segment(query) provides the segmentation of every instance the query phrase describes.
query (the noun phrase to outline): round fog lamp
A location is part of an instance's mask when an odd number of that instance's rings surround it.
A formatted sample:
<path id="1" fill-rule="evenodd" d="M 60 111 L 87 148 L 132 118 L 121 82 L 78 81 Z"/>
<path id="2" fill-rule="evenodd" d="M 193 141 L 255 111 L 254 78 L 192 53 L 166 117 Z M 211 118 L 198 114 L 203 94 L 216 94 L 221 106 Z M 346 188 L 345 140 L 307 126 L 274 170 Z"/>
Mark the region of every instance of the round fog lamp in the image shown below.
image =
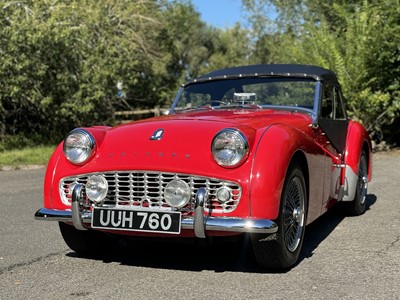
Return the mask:
<path id="1" fill-rule="evenodd" d="M 216 193 L 217 199 L 219 202 L 224 203 L 231 199 L 231 191 L 224 187 L 222 187 L 218 189 Z"/>
<path id="2" fill-rule="evenodd" d="M 164 197 L 167 203 L 172 207 L 179 208 L 185 206 L 189 201 L 191 197 L 191 191 L 189 186 L 185 181 L 181 180 L 171 180 L 166 186 L 164 192 Z"/>
<path id="3" fill-rule="evenodd" d="M 106 196 L 108 191 L 108 183 L 106 179 L 101 175 L 93 175 L 88 178 L 86 185 L 86 194 L 89 199 L 97 203 L 101 202 Z"/>

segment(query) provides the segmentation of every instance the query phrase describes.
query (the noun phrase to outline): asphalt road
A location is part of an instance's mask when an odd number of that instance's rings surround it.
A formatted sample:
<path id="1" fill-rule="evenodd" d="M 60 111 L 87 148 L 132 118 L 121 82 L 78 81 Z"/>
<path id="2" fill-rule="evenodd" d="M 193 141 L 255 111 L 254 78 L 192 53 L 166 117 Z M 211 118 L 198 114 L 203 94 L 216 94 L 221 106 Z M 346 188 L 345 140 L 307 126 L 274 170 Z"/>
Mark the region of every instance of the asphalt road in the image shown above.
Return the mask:
<path id="1" fill-rule="evenodd" d="M 374 156 L 374 177 L 369 186 L 368 211 L 360 217 L 345 217 L 337 209 L 325 215 L 307 227 L 305 243 L 300 262 L 296 267 L 285 273 L 266 273 L 256 267 L 245 246 L 247 242 L 207 245 L 198 245 L 187 243 L 147 242 L 139 241 L 116 245 L 113 254 L 108 257 L 93 259 L 78 256 L 65 245 L 59 232 L 57 223 L 35 221 L 33 216 L 35 211 L 42 206 L 42 190 L 44 169 L 11 171 L 0 172 L 0 299 L 206 299 L 400 299 L 400 152 L 387 154 L 381 153 Z"/>

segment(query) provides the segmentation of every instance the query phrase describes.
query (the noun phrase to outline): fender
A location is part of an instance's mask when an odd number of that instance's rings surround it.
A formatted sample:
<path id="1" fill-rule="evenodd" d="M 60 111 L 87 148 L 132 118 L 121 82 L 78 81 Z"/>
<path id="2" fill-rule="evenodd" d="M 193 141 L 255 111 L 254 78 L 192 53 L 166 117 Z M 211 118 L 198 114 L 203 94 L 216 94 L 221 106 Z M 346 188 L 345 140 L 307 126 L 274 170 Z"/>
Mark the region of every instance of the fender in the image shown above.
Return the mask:
<path id="1" fill-rule="evenodd" d="M 63 141 L 57 147 L 50 158 L 47 166 L 46 171 L 44 182 L 44 207 L 51 209 L 66 209 L 66 207 L 60 205 L 60 201 L 53 202 L 53 199 L 59 199 L 59 193 L 58 184 L 54 183 L 56 171 L 59 166 L 60 159 L 66 161 L 63 152 Z M 96 141 L 96 146 L 94 152 L 98 150 L 104 139 L 105 135 L 107 131 L 110 127 L 104 126 L 94 126 L 87 128 L 81 128 L 88 131 L 92 134 Z M 79 168 L 79 166 L 74 166 L 68 163 L 72 168 Z"/>
<path id="2" fill-rule="evenodd" d="M 253 218 L 266 218 L 272 220 L 278 219 L 279 214 L 280 200 L 286 173 L 292 158 L 298 151 L 305 152 L 314 152 L 316 155 L 320 151 L 309 137 L 294 128 L 280 124 L 272 125 L 264 130 L 256 148 L 252 164 L 250 192 L 251 214 Z"/>
<path id="3" fill-rule="evenodd" d="M 100 147 L 103 141 L 108 130 L 109 129 L 111 129 L 111 127 L 105 126 L 91 126 L 93 127 L 83 128 L 82 129 L 89 131 L 93 136 L 96 142 L 96 147 L 95 151 L 97 151 Z"/>
<path id="4" fill-rule="evenodd" d="M 63 153 L 63 149 L 62 144 L 64 143 L 60 143 L 55 150 L 50 158 L 48 163 L 47 166 L 44 181 L 44 195 L 43 193 L 44 201 L 44 207 L 47 208 L 52 209 L 53 207 L 52 198 L 54 177 L 60 157 Z M 56 192 L 58 193 L 58 188 Z"/>
<path id="5" fill-rule="evenodd" d="M 368 181 L 371 181 L 372 177 L 372 168 L 371 164 L 372 158 L 372 149 L 371 140 L 367 132 L 363 126 L 359 123 L 354 121 L 350 121 L 349 123 L 347 135 L 345 152 L 344 161 L 345 165 L 344 178 L 344 194 L 342 200 L 345 201 L 354 201 L 358 180 L 359 164 L 361 153 L 365 148 L 366 152 L 368 161 Z"/>

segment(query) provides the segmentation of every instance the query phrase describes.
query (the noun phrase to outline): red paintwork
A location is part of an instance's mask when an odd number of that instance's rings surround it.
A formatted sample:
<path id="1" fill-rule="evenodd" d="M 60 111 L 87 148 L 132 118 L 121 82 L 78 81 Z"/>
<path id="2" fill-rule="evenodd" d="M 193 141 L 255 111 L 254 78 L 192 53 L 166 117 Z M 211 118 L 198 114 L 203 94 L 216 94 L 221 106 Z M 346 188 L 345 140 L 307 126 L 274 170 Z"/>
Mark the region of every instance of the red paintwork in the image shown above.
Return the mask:
<path id="1" fill-rule="evenodd" d="M 368 158 L 368 179 L 371 180 L 372 172 L 372 147 L 370 138 L 367 132 L 363 126 L 359 122 L 350 121 L 347 137 L 345 155 L 345 160 L 346 164 L 350 166 L 355 174 L 358 174 L 359 163 L 360 155 L 364 147 L 367 151 Z"/>
<path id="2" fill-rule="evenodd" d="M 278 124 L 268 128 L 259 143 L 256 156 L 253 162 L 251 189 L 252 211 L 257 217 L 268 218 L 273 220 L 277 218 L 279 213 L 279 206 L 282 188 L 287 169 L 294 154 L 298 152 L 312 163 L 324 158 L 325 154 L 321 147 L 315 143 L 311 135 L 312 133 L 307 124 L 303 124 L 303 127 L 296 129 L 285 124 Z M 313 187 L 323 186 L 323 182 L 318 179 L 323 178 L 323 164 L 316 168 L 308 186 Z M 314 215 L 320 215 L 320 207 L 322 199 L 322 194 L 316 195 L 310 192 L 310 203 L 319 202 L 317 209 L 311 209 L 309 214 Z M 300 128 L 305 131 L 299 131 Z M 319 174 L 317 177 L 313 175 Z"/>
<path id="3" fill-rule="evenodd" d="M 61 143 L 49 161 L 45 179 L 44 194 L 44 207 L 52 209 L 70 209 L 60 201 L 58 184 L 61 179 L 72 175 L 114 170 L 140 170 L 184 173 L 217 178 L 238 182 L 242 188 L 242 198 L 236 210 L 226 215 L 232 217 L 246 217 L 274 219 L 278 218 L 281 192 L 285 176 L 290 162 L 294 156 L 304 160 L 308 175 L 309 204 L 308 223 L 314 220 L 326 210 L 324 205 L 329 201 L 330 175 L 332 171 L 332 164 L 341 162 L 336 152 L 330 149 L 326 139 L 319 130 L 310 128 L 311 117 L 303 113 L 273 110 L 236 110 L 206 110 L 160 117 L 131 123 L 112 128 L 106 127 L 95 127 L 87 128 L 96 139 L 96 151 L 92 159 L 83 166 L 74 166 L 64 157 Z M 248 137 L 250 150 L 247 160 L 239 167 L 230 169 L 221 167 L 214 162 L 210 149 L 212 140 L 216 133 L 225 128 L 238 128 Z M 358 123 L 350 122 L 345 160 L 356 172 L 362 141 L 369 141 L 368 135 Z M 159 128 L 165 129 L 163 137 L 160 141 L 150 141 L 150 136 Z"/>

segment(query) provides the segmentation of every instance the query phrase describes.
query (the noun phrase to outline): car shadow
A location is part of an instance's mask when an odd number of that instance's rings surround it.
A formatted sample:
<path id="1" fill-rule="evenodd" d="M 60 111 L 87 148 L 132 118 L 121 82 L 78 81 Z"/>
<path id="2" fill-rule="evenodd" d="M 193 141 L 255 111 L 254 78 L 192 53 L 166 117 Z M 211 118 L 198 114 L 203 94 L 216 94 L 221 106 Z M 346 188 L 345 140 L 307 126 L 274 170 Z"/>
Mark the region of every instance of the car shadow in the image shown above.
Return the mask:
<path id="1" fill-rule="evenodd" d="M 215 238 L 210 238 L 201 240 L 190 238 L 172 240 L 168 239 L 123 239 L 119 240 L 116 246 L 106 255 L 94 257 L 88 257 L 82 256 L 74 252 L 66 253 L 70 257 L 101 260 L 105 263 L 119 263 L 124 265 L 160 269 L 166 269 L 199 272 L 206 270 L 211 270 L 217 272 L 235 271 L 238 272 L 261 272 L 256 265 L 252 256 L 249 237 L 245 235 L 232 239 L 228 239 L 224 240 Z"/>
<path id="2" fill-rule="evenodd" d="M 168 269 L 200 272 L 206 270 L 210 270 L 216 272 L 237 272 L 264 273 L 268 272 L 258 267 L 253 256 L 251 246 L 249 235 L 244 235 L 234 239 L 210 238 L 205 240 L 191 239 L 159 239 L 155 240 L 143 239 L 122 239 L 118 241 L 110 253 L 96 257 L 85 257 L 73 252 L 66 253 L 69 257 L 99 260 L 105 263 L 119 263 L 123 265 L 161 269 Z M 323 241 L 330 235 L 346 216 L 341 211 L 340 206 L 336 206 L 307 227 L 304 243 L 298 262 L 299 263 L 305 259 L 312 257 L 314 251 L 319 245 Z M 367 203 L 367 211 L 375 203 L 377 199 L 375 195 L 369 194 L 366 199 Z"/>
<path id="3" fill-rule="evenodd" d="M 351 218 L 343 210 L 343 206 L 339 203 L 321 217 L 309 225 L 307 227 L 303 244 L 303 246 L 298 262 L 299 263 L 303 260 L 312 257 L 314 250 L 318 247 L 320 243 L 324 241 L 334 230 L 345 218 Z M 366 214 L 370 210 L 371 206 L 373 206 L 377 200 L 377 197 L 373 194 L 368 194 L 366 198 Z"/>

